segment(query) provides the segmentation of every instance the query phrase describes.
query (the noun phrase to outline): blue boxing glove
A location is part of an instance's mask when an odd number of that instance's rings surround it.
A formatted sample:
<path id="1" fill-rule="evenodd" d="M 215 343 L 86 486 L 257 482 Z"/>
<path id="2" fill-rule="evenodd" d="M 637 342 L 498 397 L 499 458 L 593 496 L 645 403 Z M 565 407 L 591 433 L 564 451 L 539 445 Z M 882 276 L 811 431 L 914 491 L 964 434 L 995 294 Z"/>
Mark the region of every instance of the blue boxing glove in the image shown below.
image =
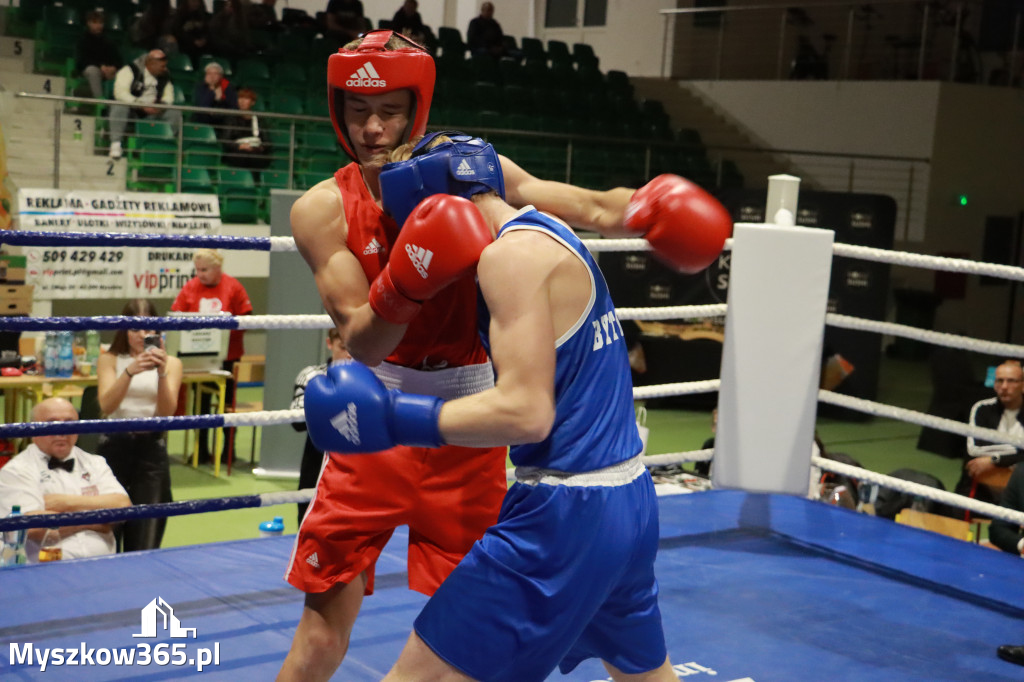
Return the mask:
<path id="1" fill-rule="evenodd" d="M 306 387 L 304 404 L 308 435 L 319 450 L 344 453 L 368 453 L 386 450 L 397 444 L 424 447 L 438 447 L 444 443 L 439 430 L 438 418 L 443 401 L 438 397 L 403 393 L 399 390 L 388 390 L 371 370 L 357 361 L 350 360 L 333 363 L 328 369 L 326 376 L 315 376 Z"/>

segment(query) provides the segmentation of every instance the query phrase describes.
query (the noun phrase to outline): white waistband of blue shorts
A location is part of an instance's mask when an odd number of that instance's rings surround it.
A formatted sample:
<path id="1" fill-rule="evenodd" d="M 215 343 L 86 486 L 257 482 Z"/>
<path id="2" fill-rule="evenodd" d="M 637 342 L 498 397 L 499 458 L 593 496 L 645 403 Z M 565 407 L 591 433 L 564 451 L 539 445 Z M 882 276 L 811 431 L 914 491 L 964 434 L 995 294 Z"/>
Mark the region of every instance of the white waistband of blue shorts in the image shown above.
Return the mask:
<path id="1" fill-rule="evenodd" d="M 628 484 L 640 477 L 646 470 L 641 454 L 630 459 L 604 468 L 585 472 L 575 473 L 532 467 L 517 467 L 515 473 L 517 482 L 527 485 L 556 485 L 580 487 L 615 487 Z"/>
<path id="2" fill-rule="evenodd" d="M 490 361 L 480 364 L 427 371 L 418 370 L 385 362 L 371 369 L 387 388 L 400 390 L 409 393 L 437 396 L 446 401 L 478 393 L 494 386 L 494 373 Z"/>

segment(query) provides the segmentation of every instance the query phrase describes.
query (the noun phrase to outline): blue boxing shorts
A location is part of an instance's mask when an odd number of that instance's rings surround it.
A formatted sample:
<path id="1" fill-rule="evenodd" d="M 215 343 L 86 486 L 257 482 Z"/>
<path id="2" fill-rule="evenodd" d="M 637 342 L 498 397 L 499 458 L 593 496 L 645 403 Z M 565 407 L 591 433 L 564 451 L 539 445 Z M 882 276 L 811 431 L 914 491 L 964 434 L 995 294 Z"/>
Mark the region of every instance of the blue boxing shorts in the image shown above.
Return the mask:
<path id="1" fill-rule="evenodd" d="M 566 674 L 586 658 L 599 657 L 626 673 L 642 673 L 663 665 L 667 655 L 657 598 L 658 588 L 653 569 L 659 538 L 657 499 L 652 480 L 638 456 L 613 467 L 575 475 L 544 472 L 531 477 L 521 476 L 505 497 L 497 524 L 486 532 L 428 602 L 414 623 L 415 632 L 438 656 L 468 676 L 487 682 L 527 682 L 545 679 L 557 666 Z"/>

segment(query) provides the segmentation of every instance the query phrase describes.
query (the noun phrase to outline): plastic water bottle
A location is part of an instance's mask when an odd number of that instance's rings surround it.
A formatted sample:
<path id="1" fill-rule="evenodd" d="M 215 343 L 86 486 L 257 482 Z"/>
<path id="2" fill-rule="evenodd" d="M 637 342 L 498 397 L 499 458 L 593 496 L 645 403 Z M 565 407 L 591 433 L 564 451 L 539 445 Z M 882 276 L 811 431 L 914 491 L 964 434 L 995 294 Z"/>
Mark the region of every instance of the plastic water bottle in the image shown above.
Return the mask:
<path id="1" fill-rule="evenodd" d="M 67 378 L 72 376 L 74 367 L 73 344 L 73 337 L 70 331 L 65 331 L 59 333 L 59 359 L 58 357 L 59 372 L 58 376 Z"/>
<path id="2" fill-rule="evenodd" d="M 261 537 L 271 537 L 283 535 L 284 527 L 283 517 L 274 517 L 272 521 L 267 521 L 260 524 L 259 529 Z"/>
<path id="3" fill-rule="evenodd" d="M 55 377 L 59 376 L 59 341 L 57 332 L 46 332 L 45 337 L 44 371 L 47 377 Z"/>
<path id="4" fill-rule="evenodd" d="M 100 336 L 98 330 L 89 330 L 86 335 L 86 361 L 90 363 L 94 369 L 97 363 L 100 352 Z"/>
<path id="5" fill-rule="evenodd" d="M 27 529 L 3 531 L 3 542 L 0 551 L 0 566 L 4 568 L 27 564 L 27 556 L 25 548 Z M 21 510 L 20 505 L 13 505 L 9 517 L 21 516 Z"/>

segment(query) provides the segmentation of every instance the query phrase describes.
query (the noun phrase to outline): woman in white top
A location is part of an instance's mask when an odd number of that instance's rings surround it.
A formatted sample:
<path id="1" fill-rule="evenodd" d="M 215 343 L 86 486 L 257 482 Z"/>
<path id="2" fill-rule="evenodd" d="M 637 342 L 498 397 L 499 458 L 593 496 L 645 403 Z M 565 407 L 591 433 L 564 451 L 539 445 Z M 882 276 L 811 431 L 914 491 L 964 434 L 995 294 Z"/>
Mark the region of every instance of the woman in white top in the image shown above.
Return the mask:
<path id="1" fill-rule="evenodd" d="M 176 410 L 182 377 L 182 362 L 177 358 L 166 355 L 162 338 L 151 330 L 141 329 L 117 330 L 108 352 L 101 353 L 98 362 L 98 399 L 101 410 L 107 418 L 118 419 L 172 416 Z M 140 431 L 136 432 L 115 432 L 101 436 L 96 453 L 103 456 L 134 504 L 148 504 L 172 501 L 170 475 L 165 432 Z M 166 518 L 133 520 L 126 523 L 122 532 L 122 550 L 129 551 L 158 548 L 162 540 Z M 136 299 L 129 302 L 121 312 L 126 316 L 158 316 L 154 305 L 146 299 Z M 147 345 L 146 337 L 152 335 L 158 339 L 158 345 Z"/>

